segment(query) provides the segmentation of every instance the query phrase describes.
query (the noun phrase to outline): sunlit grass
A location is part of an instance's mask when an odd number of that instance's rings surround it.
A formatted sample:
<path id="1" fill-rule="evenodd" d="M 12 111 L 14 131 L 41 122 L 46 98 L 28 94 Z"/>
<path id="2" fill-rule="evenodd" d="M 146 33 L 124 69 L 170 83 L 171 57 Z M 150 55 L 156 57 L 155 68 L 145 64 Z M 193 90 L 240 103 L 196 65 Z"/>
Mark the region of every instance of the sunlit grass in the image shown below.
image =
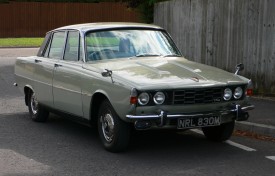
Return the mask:
<path id="1" fill-rule="evenodd" d="M 0 38 L 0 47 L 39 47 L 42 43 L 44 39 L 45 38 Z M 108 46 L 117 45 L 119 44 L 119 40 L 116 38 L 108 38 L 101 37 L 97 38 L 87 38 L 87 45 L 90 46 Z M 63 38 L 60 42 L 64 42 Z M 76 40 L 75 42 L 77 43 L 78 41 Z"/>
<path id="2" fill-rule="evenodd" d="M 43 40 L 43 38 L 0 38 L 0 47 L 38 47 L 42 44 Z"/>

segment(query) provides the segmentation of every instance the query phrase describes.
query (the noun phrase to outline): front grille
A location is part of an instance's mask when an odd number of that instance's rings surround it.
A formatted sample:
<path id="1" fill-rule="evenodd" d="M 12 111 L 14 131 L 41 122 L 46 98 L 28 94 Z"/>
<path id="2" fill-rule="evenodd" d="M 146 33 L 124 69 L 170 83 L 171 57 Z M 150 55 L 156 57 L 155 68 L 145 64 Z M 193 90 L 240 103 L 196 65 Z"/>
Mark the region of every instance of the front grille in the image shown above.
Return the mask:
<path id="1" fill-rule="evenodd" d="M 210 88 L 208 89 L 190 89 L 174 91 L 173 100 L 173 104 L 204 104 L 218 102 L 222 102 L 223 90 L 222 88 Z"/>

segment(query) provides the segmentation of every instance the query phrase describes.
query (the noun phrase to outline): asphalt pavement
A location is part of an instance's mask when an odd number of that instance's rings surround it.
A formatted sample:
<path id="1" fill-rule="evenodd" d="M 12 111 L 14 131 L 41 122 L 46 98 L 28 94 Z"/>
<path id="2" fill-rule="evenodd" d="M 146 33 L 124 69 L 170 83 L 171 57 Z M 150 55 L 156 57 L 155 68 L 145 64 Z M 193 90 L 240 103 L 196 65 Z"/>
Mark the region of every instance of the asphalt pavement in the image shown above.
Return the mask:
<path id="1" fill-rule="evenodd" d="M 252 97 L 251 98 L 251 102 L 254 106 L 255 104 L 255 109 L 249 112 L 250 116 L 248 120 L 247 121 L 237 122 L 235 128 L 236 130 L 247 131 L 258 134 L 269 136 L 275 138 L 275 98 L 273 97 L 262 97 L 254 96 Z"/>

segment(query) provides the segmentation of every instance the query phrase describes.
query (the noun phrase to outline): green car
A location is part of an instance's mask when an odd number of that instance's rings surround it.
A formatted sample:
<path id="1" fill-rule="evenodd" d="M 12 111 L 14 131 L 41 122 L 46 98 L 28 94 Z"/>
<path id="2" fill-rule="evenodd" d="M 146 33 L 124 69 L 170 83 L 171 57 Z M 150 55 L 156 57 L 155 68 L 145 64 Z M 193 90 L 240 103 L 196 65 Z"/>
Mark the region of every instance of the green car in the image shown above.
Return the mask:
<path id="1" fill-rule="evenodd" d="M 223 141 L 229 139 L 234 129 L 235 121 L 247 120 L 249 115 L 247 111 L 255 107 L 249 103 L 248 98 L 252 91 L 252 85 L 251 80 L 237 74 L 244 68 L 243 64 L 237 64 L 235 73 L 230 73 L 217 68 L 190 61 L 184 58 L 167 32 L 159 26 L 134 23 L 93 23 L 68 26 L 62 27 L 48 32 L 37 56 L 23 57 L 18 57 L 15 66 L 16 84 L 25 92 L 25 102 L 28 107 L 31 119 L 38 122 L 45 122 L 50 112 L 59 114 L 85 124 L 97 126 L 100 138 L 105 149 L 112 152 L 120 152 L 127 148 L 132 130 L 170 129 L 183 130 L 195 128 L 201 128 L 207 138 L 214 141 Z"/>

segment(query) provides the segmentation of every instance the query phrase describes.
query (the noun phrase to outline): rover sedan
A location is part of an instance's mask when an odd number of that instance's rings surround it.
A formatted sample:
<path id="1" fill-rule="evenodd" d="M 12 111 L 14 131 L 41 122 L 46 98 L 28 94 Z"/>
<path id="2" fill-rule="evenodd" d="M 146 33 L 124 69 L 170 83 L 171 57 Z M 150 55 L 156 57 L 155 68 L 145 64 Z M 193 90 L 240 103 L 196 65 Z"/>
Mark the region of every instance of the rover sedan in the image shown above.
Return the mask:
<path id="1" fill-rule="evenodd" d="M 255 107 L 249 103 L 249 96 L 252 92 L 251 80 L 237 74 L 244 68 L 243 64 L 237 64 L 235 74 L 217 68 L 191 61 L 183 57 L 181 53 L 167 32 L 159 26 L 134 23 L 94 23 L 66 26 L 47 32 L 45 39 L 36 56 L 18 57 L 15 66 L 16 83 L 25 94 L 25 103 L 28 107 L 31 119 L 38 122 L 46 122 L 50 111 L 78 121 L 82 123 L 97 126 L 100 138 L 105 149 L 112 152 L 120 152 L 127 148 L 132 130 L 170 129 L 183 130 L 195 128 L 201 128 L 206 137 L 213 141 L 223 141 L 229 139 L 234 129 L 235 121 L 247 120 L 249 116 L 248 111 Z"/>

